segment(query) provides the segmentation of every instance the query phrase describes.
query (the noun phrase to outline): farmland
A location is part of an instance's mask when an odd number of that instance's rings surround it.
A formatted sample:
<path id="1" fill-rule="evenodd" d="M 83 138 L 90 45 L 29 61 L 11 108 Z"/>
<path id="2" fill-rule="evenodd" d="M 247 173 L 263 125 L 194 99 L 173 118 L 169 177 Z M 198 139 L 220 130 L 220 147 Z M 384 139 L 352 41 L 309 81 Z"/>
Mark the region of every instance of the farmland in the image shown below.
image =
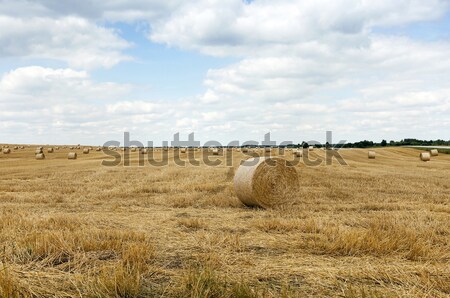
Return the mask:
<path id="1" fill-rule="evenodd" d="M 46 160 L 34 160 L 35 146 L 0 155 L 0 296 L 5 297 L 449 297 L 450 290 L 450 155 L 441 154 L 428 162 L 419 161 L 419 150 L 399 147 L 376 149 L 376 159 L 367 159 L 367 149 L 339 150 L 348 166 L 338 165 L 309 167 L 302 162 L 297 165 L 299 191 L 293 195 L 290 205 L 268 210 L 243 207 L 234 192 L 233 177 L 241 159 L 247 158 L 242 152 L 233 152 L 233 166 L 176 166 L 172 160 L 165 167 L 137 166 L 139 152 L 132 152 L 132 166 L 105 167 L 100 164 L 106 157 L 102 152 L 78 153 L 78 160 L 67 160 L 68 148 L 46 153 Z M 313 150 L 311 158 L 324 157 L 325 150 Z M 292 152 L 285 151 L 286 159 L 293 159 Z"/>

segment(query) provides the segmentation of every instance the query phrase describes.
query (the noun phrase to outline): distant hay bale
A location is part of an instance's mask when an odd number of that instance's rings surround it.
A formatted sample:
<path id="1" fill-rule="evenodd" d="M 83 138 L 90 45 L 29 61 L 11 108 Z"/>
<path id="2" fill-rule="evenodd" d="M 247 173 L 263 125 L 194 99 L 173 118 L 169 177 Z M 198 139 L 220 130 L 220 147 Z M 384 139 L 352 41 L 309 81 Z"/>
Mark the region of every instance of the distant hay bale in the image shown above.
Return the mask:
<path id="1" fill-rule="evenodd" d="M 11 150 L 9 148 L 5 148 L 2 150 L 3 154 L 10 154 Z"/>
<path id="2" fill-rule="evenodd" d="M 69 149 L 72 150 L 75 148 L 72 146 L 70 146 Z"/>
<path id="3" fill-rule="evenodd" d="M 438 150 L 436 149 L 431 149 L 430 152 L 431 156 L 438 156 L 439 154 Z"/>
<path id="4" fill-rule="evenodd" d="M 77 146 L 76 149 L 81 149 L 81 146 Z"/>
<path id="5" fill-rule="evenodd" d="M 258 157 L 246 160 L 238 169 L 234 178 L 234 186 L 236 194 L 243 204 L 250 206 L 256 206 L 266 208 L 271 208 L 282 205 L 288 202 L 298 189 L 298 175 L 296 169 L 288 166 L 287 161 L 281 158 L 267 157 Z"/>
<path id="6" fill-rule="evenodd" d="M 144 148 L 144 149 L 141 150 L 141 154 L 147 154 L 148 152 L 148 150 Z"/>
<path id="7" fill-rule="evenodd" d="M 430 153 L 428 152 L 424 152 L 420 153 L 420 158 L 421 160 L 427 162 L 425 161 L 430 161 L 431 159 Z"/>
<path id="8" fill-rule="evenodd" d="M 59 150 L 60 148 L 59 147 L 55 147 L 55 150 Z"/>
<path id="9" fill-rule="evenodd" d="M 219 155 L 219 149 L 217 148 L 213 148 L 212 151 L 213 155 Z"/>
<path id="10" fill-rule="evenodd" d="M 47 151 L 49 153 L 53 153 L 54 151 L 54 149 L 52 148 L 48 148 Z"/>
<path id="11" fill-rule="evenodd" d="M 45 159 L 45 157 L 44 153 L 38 153 L 40 154 L 36 154 L 36 157 L 35 155 L 36 160 L 41 160 Z"/>
<path id="12" fill-rule="evenodd" d="M 248 151 L 248 148 L 244 147 L 244 149 L 243 147 L 241 151 L 245 153 L 249 152 Z"/>
<path id="13" fill-rule="evenodd" d="M 38 149 L 43 150 L 43 147 L 41 146 L 39 146 L 35 149 Z"/>
<path id="14" fill-rule="evenodd" d="M 96 150 L 97 151 L 101 151 L 101 147 L 97 147 Z"/>
<path id="15" fill-rule="evenodd" d="M 309 146 L 308 149 L 309 151 L 313 151 L 314 149 L 314 147 L 313 146 Z"/>
<path id="16" fill-rule="evenodd" d="M 303 157 L 303 150 L 299 150 L 301 149 L 297 150 L 294 150 L 293 153 L 296 157 Z"/>
<path id="17" fill-rule="evenodd" d="M 186 148 L 181 148 L 180 151 L 182 153 L 186 153 Z"/>
<path id="18" fill-rule="evenodd" d="M 68 158 L 69 160 L 73 160 L 77 159 L 77 153 L 75 152 L 69 152 L 68 154 Z"/>
<path id="19" fill-rule="evenodd" d="M 35 154 L 39 154 L 43 153 L 43 150 L 41 146 L 39 149 L 38 147 L 35 151 Z"/>
<path id="20" fill-rule="evenodd" d="M 24 149 L 25 147 L 24 146 L 20 146 L 20 149 Z"/>
<path id="21" fill-rule="evenodd" d="M 371 159 L 375 159 L 376 157 L 376 152 L 374 151 L 368 151 L 368 158 Z"/>
<path id="22" fill-rule="evenodd" d="M 131 152 L 136 152 L 136 147 L 132 147 L 130 148 Z"/>
<path id="23" fill-rule="evenodd" d="M 265 147 L 265 149 L 264 149 L 266 153 L 270 153 L 271 152 L 271 148 L 269 147 Z"/>
<path id="24" fill-rule="evenodd" d="M 83 150 L 83 154 L 89 154 L 90 151 L 89 148 L 84 148 Z"/>
<path id="25" fill-rule="evenodd" d="M 17 150 L 20 148 L 18 146 L 13 146 L 15 147 L 12 149 Z"/>

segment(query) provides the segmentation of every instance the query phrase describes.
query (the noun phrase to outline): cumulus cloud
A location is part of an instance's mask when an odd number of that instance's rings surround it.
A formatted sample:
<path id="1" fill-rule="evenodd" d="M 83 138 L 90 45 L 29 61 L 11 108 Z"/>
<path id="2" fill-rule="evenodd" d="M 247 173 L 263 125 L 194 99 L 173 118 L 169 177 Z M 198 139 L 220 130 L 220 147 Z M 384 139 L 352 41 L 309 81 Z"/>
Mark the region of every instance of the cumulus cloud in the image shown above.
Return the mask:
<path id="1" fill-rule="evenodd" d="M 0 55 L 3 57 L 20 57 L 53 59 L 65 62 L 71 67 L 85 69 L 90 69 L 98 67 L 110 67 L 120 62 L 131 58 L 121 52 L 132 45 L 121 38 L 111 29 L 104 28 L 96 25 L 84 19 L 75 17 L 66 17 L 55 19 L 37 17 L 25 18 L 17 18 L 0 15 L 0 27 L 9 29 L 0 31 Z"/>

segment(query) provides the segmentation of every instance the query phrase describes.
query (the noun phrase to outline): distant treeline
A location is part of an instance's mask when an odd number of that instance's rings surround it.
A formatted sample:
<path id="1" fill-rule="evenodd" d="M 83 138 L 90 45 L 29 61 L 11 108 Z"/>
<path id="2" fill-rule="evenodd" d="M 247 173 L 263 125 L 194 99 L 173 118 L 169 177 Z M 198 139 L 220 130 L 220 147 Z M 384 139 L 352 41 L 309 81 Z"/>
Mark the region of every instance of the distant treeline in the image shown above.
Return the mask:
<path id="1" fill-rule="evenodd" d="M 409 139 L 404 139 L 400 141 L 394 141 L 392 140 L 388 142 L 386 140 L 382 140 L 379 144 L 375 142 L 366 140 L 353 143 L 347 143 L 342 146 L 344 148 L 364 148 L 375 147 L 398 146 L 450 146 L 450 140 L 447 141 L 438 139 L 439 140 L 427 140 L 411 139 L 407 138 Z"/>

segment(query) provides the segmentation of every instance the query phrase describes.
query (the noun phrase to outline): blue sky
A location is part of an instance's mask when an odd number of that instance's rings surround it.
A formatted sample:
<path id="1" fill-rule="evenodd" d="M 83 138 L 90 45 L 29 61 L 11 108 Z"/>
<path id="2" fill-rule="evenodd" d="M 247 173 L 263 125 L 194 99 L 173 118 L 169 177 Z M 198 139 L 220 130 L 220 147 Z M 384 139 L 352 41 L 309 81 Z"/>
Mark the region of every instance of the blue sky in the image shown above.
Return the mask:
<path id="1" fill-rule="evenodd" d="M 407 138 L 450 139 L 450 89 L 447 84 L 450 73 L 450 2 L 445 0 L 415 1 L 378 1 L 374 3 L 354 0 L 322 1 L 277 1 L 261 0 L 244 2 L 239 0 L 186 2 L 178 0 L 162 1 L 136 0 L 92 3 L 86 0 L 64 5 L 49 1 L 8 0 L 0 3 L 0 27 L 9 29 L 0 31 L 0 143 L 74 143 L 101 144 L 109 140 L 122 140 L 124 130 L 142 142 L 169 140 L 179 131 L 184 138 L 193 131 L 202 143 L 212 139 L 225 143 L 232 141 L 261 140 L 268 131 L 276 141 L 325 140 L 325 131 L 332 130 L 336 140 L 356 141 L 366 139 L 375 141 Z"/>

